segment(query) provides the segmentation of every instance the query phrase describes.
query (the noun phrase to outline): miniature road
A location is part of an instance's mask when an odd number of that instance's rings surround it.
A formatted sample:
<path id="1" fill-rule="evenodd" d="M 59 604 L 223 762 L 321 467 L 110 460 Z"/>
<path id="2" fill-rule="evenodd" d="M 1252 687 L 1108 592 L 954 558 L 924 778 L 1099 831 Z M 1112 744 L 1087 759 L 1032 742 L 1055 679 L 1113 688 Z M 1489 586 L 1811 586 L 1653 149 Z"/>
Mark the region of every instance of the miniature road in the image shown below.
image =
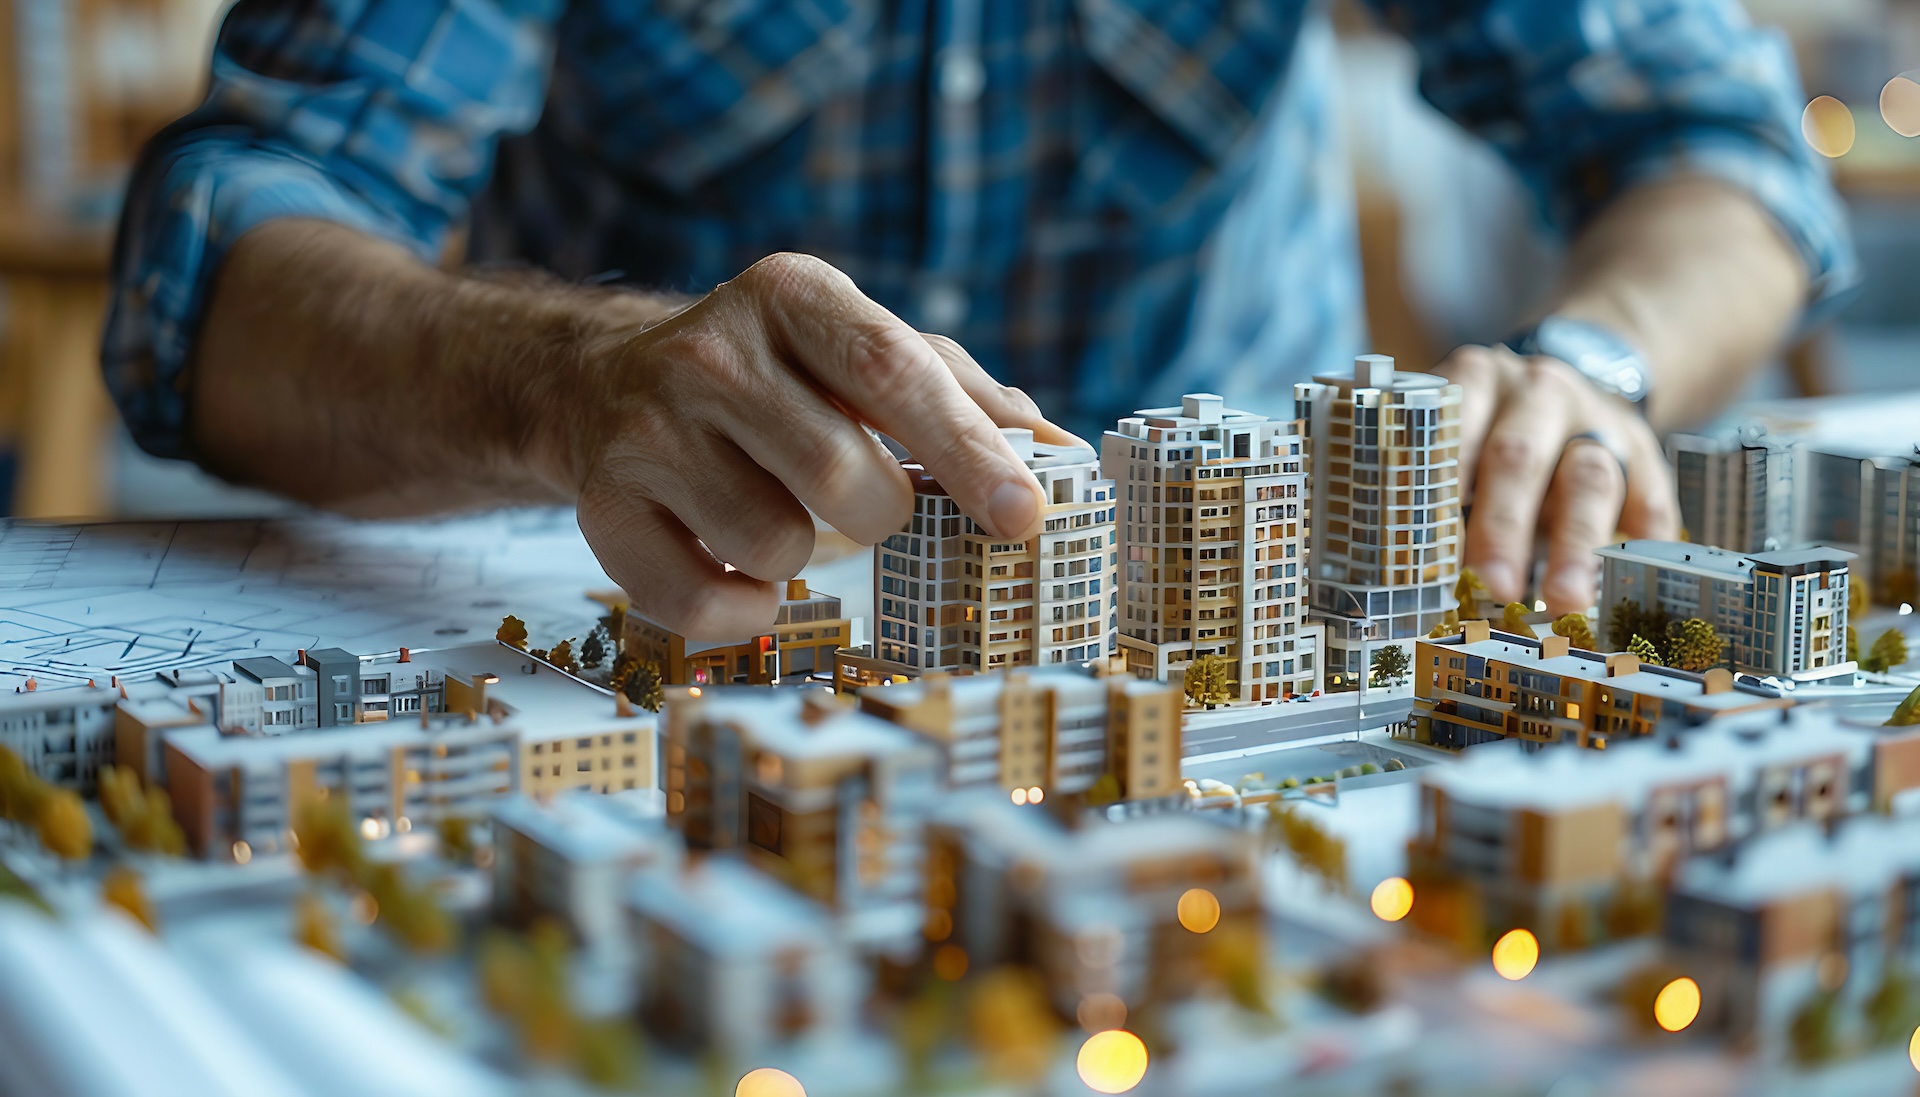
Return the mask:
<path id="1" fill-rule="evenodd" d="M 1307 701 L 1189 713 L 1183 735 L 1183 759 L 1189 762 L 1204 758 L 1248 752 L 1337 733 L 1376 728 L 1404 719 L 1412 707 L 1411 691 L 1405 689 L 1368 691 L 1364 713 L 1360 712 L 1357 693 L 1343 693 Z"/>

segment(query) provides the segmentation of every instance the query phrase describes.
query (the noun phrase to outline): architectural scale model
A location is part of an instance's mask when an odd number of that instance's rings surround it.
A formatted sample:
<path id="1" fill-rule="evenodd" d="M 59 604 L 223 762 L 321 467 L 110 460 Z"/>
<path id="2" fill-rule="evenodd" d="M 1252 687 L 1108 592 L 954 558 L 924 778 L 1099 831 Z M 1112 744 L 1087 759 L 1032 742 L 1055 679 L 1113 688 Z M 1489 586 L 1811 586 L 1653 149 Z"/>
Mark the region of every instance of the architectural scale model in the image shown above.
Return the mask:
<path id="1" fill-rule="evenodd" d="M 793 579 L 765 633 L 715 642 L 679 636 L 629 611 L 563 514 L 530 511 L 413 527 L 336 521 L 65 527 L 0 524 L 0 1093 L 362 1095 L 580 1093 L 768 1097 L 1561 1093 L 1903 1094 L 1920 1083 L 1920 694 L 1899 602 L 1906 506 L 1897 458 L 1850 458 L 1773 435 L 1674 442 L 1690 529 L 1733 544 L 1628 542 L 1603 549 L 1601 604 L 1557 620 L 1479 603 L 1459 565 L 1458 390 L 1371 357 L 1300 388 L 1294 421 L 1237 412 L 1206 393 L 1126 418 L 1094 450 L 1011 435 L 1050 499 L 1041 534 L 1022 544 L 986 538 L 916 464 L 913 518 L 872 553 Z M 1801 481 L 1848 462 L 1857 491 L 1822 518 Z"/>
<path id="2" fill-rule="evenodd" d="M 1312 519 L 1307 461 L 1299 425 L 1225 408 L 1219 396 L 1184 396 L 1181 408 L 1149 409 L 1121 421 L 1103 440 L 1102 471 L 1126 495 L 1120 528 L 1126 596 L 1119 644 L 1129 671 L 1144 678 L 1179 681 L 1194 658 L 1213 654 L 1228 664 L 1226 696 L 1241 702 L 1317 692 L 1322 686 L 1321 642 L 1325 628 L 1307 622 L 1307 548 Z"/>

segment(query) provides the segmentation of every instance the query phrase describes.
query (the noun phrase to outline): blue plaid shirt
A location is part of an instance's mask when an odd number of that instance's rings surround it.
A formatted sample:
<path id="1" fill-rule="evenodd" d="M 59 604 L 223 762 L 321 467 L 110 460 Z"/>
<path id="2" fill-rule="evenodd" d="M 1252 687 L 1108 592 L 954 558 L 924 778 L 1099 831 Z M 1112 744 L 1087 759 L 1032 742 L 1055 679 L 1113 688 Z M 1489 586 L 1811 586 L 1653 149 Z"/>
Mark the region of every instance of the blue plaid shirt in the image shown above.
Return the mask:
<path id="1" fill-rule="evenodd" d="M 1185 391 L 1212 389 L 1250 407 L 1288 408 L 1291 381 L 1342 364 L 1364 340 L 1352 201 L 1330 93 L 1336 84 L 1330 31 L 1305 0 L 274 0 L 240 0 L 218 38 L 207 102 L 148 147 L 131 186 L 119 240 L 102 364 L 133 434 L 153 453 L 184 457 L 189 360 L 212 280 L 225 252 L 248 228 L 278 217 L 324 218 L 404 243 L 431 260 L 460 226 L 470 226 L 473 257 L 526 259 L 573 278 L 609 274 L 648 287 L 703 292 L 774 250 L 821 255 L 911 324 L 954 335 L 992 371 L 1083 432 Z M 1802 93 L 1782 39 L 1750 26 L 1735 0 L 1374 0 L 1420 51 L 1423 94 L 1514 162 L 1554 226 L 1570 231 L 1626 186 L 1684 170 L 1727 178 L 1762 201 L 1803 256 L 1822 300 L 1851 281 L 1854 266 L 1837 200 L 1797 132 Z"/>

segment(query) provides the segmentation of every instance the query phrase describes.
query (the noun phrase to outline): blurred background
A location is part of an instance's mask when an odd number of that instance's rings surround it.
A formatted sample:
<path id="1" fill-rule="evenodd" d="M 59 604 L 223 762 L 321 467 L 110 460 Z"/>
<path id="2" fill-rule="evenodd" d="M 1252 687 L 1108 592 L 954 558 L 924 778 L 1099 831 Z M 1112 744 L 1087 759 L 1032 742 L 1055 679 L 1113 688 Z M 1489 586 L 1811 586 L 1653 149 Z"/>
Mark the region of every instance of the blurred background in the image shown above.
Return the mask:
<path id="1" fill-rule="evenodd" d="M 221 485 L 183 465 L 146 459 L 126 438 L 98 380 L 97 347 L 113 223 L 127 170 L 145 138 L 197 102 L 223 0 L 0 0 L 0 514 L 39 517 L 259 514 L 283 506 L 270 498 Z M 1360 208 L 1369 315 L 1375 349 L 1411 363 L 1430 364 L 1456 344 L 1497 339 L 1512 329 L 1551 280 L 1559 257 L 1536 223 L 1530 202 L 1504 164 L 1422 103 L 1413 89 L 1415 61 L 1404 42 L 1382 31 L 1349 0 L 1335 0 L 1330 13 L 1340 34 L 1351 159 Z M 1882 93 L 1895 75 L 1920 67 L 1920 0 L 1745 0 L 1755 20 L 1779 25 L 1794 41 L 1809 98 L 1831 97 L 1809 114 L 1808 139 L 1828 155 L 1854 220 L 1866 283 L 1835 320 L 1800 340 L 1743 398 L 1860 393 L 1914 386 L 1920 369 L 1920 142 L 1895 130 L 1920 133 L 1920 84 L 1907 105 L 1896 88 L 1883 118 Z"/>

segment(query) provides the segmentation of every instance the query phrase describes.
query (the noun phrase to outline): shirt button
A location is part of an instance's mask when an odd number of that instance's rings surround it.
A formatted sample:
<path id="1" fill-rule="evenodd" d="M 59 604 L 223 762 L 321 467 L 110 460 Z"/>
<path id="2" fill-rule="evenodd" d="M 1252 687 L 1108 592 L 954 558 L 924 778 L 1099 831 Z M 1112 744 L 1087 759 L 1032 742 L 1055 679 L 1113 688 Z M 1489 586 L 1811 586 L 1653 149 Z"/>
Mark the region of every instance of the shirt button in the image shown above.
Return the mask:
<path id="1" fill-rule="evenodd" d="M 957 52 L 948 56 L 940 66 L 939 77 L 939 93 L 947 103 L 956 105 L 969 103 L 981 96 L 986 80 L 985 69 L 978 56 L 971 52 Z"/>
<path id="2" fill-rule="evenodd" d="M 951 284 L 938 284 L 925 291 L 920 302 L 921 313 L 926 325 L 937 333 L 943 333 L 957 327 L 965 318 L 969 307 L 969 299 L 963 290 Z"/>

